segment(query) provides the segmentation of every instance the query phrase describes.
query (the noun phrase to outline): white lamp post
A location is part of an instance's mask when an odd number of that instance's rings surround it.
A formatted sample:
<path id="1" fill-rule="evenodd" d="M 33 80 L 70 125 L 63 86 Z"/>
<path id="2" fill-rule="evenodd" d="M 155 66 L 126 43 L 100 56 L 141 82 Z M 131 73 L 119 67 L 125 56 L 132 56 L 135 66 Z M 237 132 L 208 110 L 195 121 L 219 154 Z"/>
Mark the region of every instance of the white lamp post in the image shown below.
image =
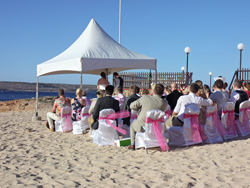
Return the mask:
<path id="1" fill-rule="evenodd" d="M 187 59 L 186 68 L 186 83 L 187 85 L 188 73 L 188 55 L 191 51 L 191 48 L 190 47 L 186 47 L 184 50 L 187 55 Z"/>
<path id="2" fill-rule="evenodd" d="M 241 81 L 241 73 L 242 75 L 241 70 L 241 63 L 242 55 L 242 51 L 245 47 L 243 43 L 239 43 L 238 46 L 237 46 L 240 51 L 240 78 L 239 78 Z"/>
<path id="3" fill-rule="evenodd" d="M 210 78 L 210 89 L 212 92 L 211 86 L 211 82 L 212 72 L 209 72 Z"/>

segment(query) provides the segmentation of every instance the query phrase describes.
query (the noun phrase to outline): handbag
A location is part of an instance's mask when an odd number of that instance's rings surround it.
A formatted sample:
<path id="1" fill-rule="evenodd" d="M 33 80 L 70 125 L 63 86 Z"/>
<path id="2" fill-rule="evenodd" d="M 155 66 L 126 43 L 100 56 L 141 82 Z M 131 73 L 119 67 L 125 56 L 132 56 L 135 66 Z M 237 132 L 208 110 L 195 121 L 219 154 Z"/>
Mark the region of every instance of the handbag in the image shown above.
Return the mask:
<path id="1" fill-rule="evenodd" d="M 98 121 L 94 121 L 91 125 L 91 126 L 93 130 L 97 130 L 99 126 L 99 122 Z"/>

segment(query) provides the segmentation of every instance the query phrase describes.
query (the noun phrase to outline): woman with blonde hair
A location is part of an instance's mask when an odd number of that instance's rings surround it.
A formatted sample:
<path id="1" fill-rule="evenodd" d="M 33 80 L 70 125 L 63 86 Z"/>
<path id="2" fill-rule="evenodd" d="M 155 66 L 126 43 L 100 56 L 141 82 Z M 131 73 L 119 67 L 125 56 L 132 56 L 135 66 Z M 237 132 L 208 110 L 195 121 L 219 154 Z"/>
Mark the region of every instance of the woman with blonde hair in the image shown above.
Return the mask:
<path id="1" fill-rule="evenodd" d="M 86 106 L 86 102 L 83 98 L 82 100 L 82 91 L 83 93 L 82 89 L 78 88 L 76 91 L 76 97 L 71 100 L 72 112 L 72 117 L 71 115 L 72 121 L 77 121 L 81 120 L 81 111 L 84 106 Z"/>

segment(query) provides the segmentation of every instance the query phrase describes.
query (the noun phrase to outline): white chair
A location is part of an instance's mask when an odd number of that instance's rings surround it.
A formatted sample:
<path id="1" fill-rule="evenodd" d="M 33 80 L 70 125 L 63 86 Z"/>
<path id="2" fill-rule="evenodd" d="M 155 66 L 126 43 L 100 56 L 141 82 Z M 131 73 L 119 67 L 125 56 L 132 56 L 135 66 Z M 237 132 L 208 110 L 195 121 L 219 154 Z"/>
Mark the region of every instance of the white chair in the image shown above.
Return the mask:
<path id="1" fill-rule="evenodd" d="M 183 126 L 173 126 L 171 127 L 167 130 L 169 134 L 169 145 L 182 146 L 187 146 L 202 143 L 205 139 L 203 134 L 201 134 L 203 130 L 203 129 L 201 125 L 198 120 L 198 116 L 200 112 L 200 110 L 197 104 L 191 103 L 186 105 L 185 109 L 184 114 L 187 117 L 184 119 L 184 123 Z"/>
<path id="2" fill-rule="evenodd" d="M 88 127 L 89 129 L 88 119 L 90 115 L 88 113 L 90 107 L 88 106 L 84 107 L 83 106 L 81 113 L 81 120 L 79 121 L 74 121 L 73 124 L 73 134 L 82 134 Z"/>
<path id="3" fill-rule="evenodd" d="M 135 119 L 137 119 L 139 111 L 131 110 L 130 122 L 130 126 L 132 124 Z"/>
<path id="4" fill-rule="evenodd" d="M 165 126 L 164 119 L 165 114 L 163 111 L 159 110 L 151 110 L 146 113 L 146 117 L 145 132 L 141 133 L 140 132 L 136 133 L 135 142 L 135 148 L 139 148 L 144 147 L 145 149 L 154 147 L 158 147 L 160 146 L 163 151 L 165 147 L 165 149 L 169 149 L 166 140 L 163 135 Z M 156 120 L 159 122 L 155 123 L 147 123 L 147 120 Z M 158 134 L 154 131 L 157 129 L 159 130 Z"/>
<path id="5" fill-rule="evenodd" d="M 114 140 L 118 140 L 118 134 L 116 130 L 111 126 L 108 124 L 105 118 L 112 114 L 113 114 L 116 112 L 112 109 L 104 109 L 99 112 L 99 125 L 98 129 L 94 131 L 93 142 L 99 146 L 106 145 L 112 145 L 114 144 Z M 116 126 L 116 121 L 114 120 L 107 120 L 114 126 Z"/>
<path id="6" fill-rule="evenodd" d="M 234 103 L 230 102 L 227 102 L 223 108 L 222 110 L 222 114 L 221 121 L 226 133 L 225 132 L 225 136 L 222 138 L 225 140 L 234 138 L 238 137 L 238 136 L 237 132 L 235 128 L 234 115 L 234 107 L 235 107 Z"/>
<path id="7" fill-rule="evenodd" d="M 55 132 L 68 132 L 72 131 L 73 125 L 72 126 L 71 114 L 72 110 L 71 107 L 67 107 L 69 106 L 62 108 L 61 113 L 61 120 L 59 121 L 55 121 Z"/>
<path id="8" fill-rule="evenodd" d="M 224 129 L 219 119 L 217 112 L 217 104 L 216 104 L 213 106 L 207 107 L 206 114 L 206 122 L 203 126 L 206 137 L 207 138 L 203 141 L 206 143 L 214 143 L 223 142 L 223 139 L 220 133 L 219 129 Z M 222 127 L 219 127 L 220 126 Z"/>
<path id="9" fill-rule="evenodd" d="M 250 135 L 250 121 L 249 123 L 250 117 L 250 101 L 245 101 L 241 103 L 239 107 L 239 118 L 236 122 L 236 127 L 239 135 L 240 134 L 241 136 L 245 136 Z"/>

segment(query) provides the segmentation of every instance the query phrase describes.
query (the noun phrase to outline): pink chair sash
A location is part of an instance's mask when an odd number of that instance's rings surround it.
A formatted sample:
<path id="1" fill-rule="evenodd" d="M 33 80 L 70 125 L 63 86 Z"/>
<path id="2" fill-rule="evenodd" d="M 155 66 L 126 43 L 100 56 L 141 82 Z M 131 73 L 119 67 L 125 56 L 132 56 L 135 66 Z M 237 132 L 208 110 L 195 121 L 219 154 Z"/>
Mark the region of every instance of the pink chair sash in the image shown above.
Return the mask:
<path id="1" fill-rule="evenodd" d="M 63 132 L 71 131 L 73 128 L 73 126 L 71 120 L 71 113 L 67 113 L 69 114 L 61 114 L 61 118 L 64 118 L 65 116 L 65 123 L 63 128 Z"/>
<path id="2" fill-rule="evenodd" d="M 136 115 L 131 115 L 130 119 L 137 119 L 138 116 Z"/>
<path id="3" fill-rule="evenodd" d="M 232 111 L 222 111 L 222 114 L 228 114 L 227 119 L 227 130 L 226 128 L 227 134 L 237 134 L 234 122 L 234 118 L 235 118 L 234 114 L 234 110 L 230 110 Z M 232 130 L 234 132 L 229 132 Z"/>
<path id="4" fill-rule="evenodd" d="M 192 131 L 192 135 L 194 143 L 195 142 L 203 142 L 201 141 L 206 139 L 206 137 L 204 131 L 199 121 L 198 120 L 198 114 L 184 114 L 184 119 L 189 118 L 190 118 L 191 125 Z"/>
<path id="5" fill-rule="evenodd" d="M 166 141 L 161 132 L 161 128 L 159 124 L 160 123 L 164 123 L 164 119 L 163 118 L 157 119 L 155 120 L 148 117 L 146 117 L 145 123 L 153 123 L 153 128 L 159 144 L 160 144 L 161 150 L 163 151 L 167 151 L 165 150 L 169 149 L 169 147 Z"/>
<path id="6" fill-rule="evenodd" d="M 165 110 L 165 114 L 168 119 L 172 113 L 172 111 L 171 110 L 167 110 L 166 112 Z"/>
<path id="7" fill-rule="evenodd" d="M 226 133 L 224 128 L 218 116 L 217 112 L 212 112 L 214 113 L 208 113 L 206 114 L 206 118 L 210 118 L 208 117 L 212 116 L 212 119 L 221 136 L 223 137 Z"/>
<path id="8" fill-rule="evenodd" d="M 99 117 L 99 120 L 106 120 L 106 123 L 116 130 L 124 135 L 126 135 L 127 131 L 121 128 L 120 129 L 121 125 L 118 124 L 118 127 L 114 126 L 109 120 L 116 120 L 116 119 L 129 117 L 130 115 L 129 111 L 121 111 L 110 115 L 106 117 Z"/>

